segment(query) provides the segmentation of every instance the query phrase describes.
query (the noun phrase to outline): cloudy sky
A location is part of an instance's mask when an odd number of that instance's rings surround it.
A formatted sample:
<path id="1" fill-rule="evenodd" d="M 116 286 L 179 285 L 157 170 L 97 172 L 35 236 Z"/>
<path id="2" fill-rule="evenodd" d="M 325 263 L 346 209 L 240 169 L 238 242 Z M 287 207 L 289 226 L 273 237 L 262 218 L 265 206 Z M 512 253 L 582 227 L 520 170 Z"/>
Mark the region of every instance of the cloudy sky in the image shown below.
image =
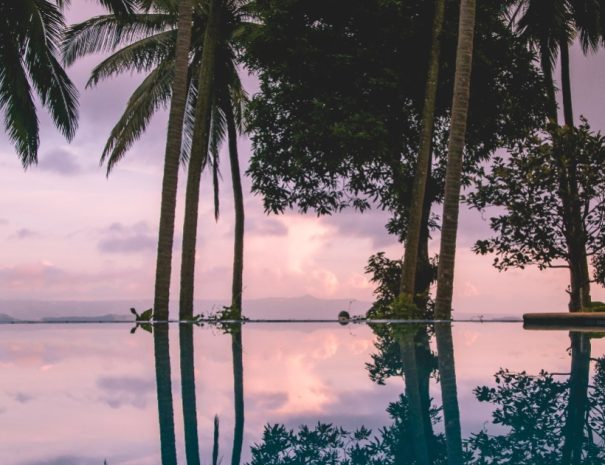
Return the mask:
<path id="1" fill-rule="evenodd" d="M 124 107 L 128 96 L 142 77 L 127 76 L 105 82 L 93 89 L 84 89 L 90 70 L 100 57 L 90 57 L 68 70 L 81 91 L 79 132 L 70 145 L 56 132 L 44 111 L 39 111 L 42 123 L 40 163 L 24 172 L 5 133 L 0 135 L 0 299 L 82 300 L 151 298 L 152 293 L 162 168 L 167 114 L 155 116 L 147 132 L 108 178 L 98 162 L 105 140 Z M 360 215 L 349 211 L 326 219 L 289 213 L 282 216 L 265 216 L 260 198 L 246 195 L 245 298 L 290 297 L 308 294 L 323 298 L 372 300 L 372 288 L 363 272 L 368 256 L 383 249 L 392 259 L 402 256 L 401 247 L 383 230 L 388 217 L 379 211 Z M 491 257 L 475 257 L 469 249 L 474 241 L 490 233 L 486 221 L 476 213 L 462 212 L 454 305 L 459 311 L 487 313 L 519 313 L 526 310 L 565 310 L 567 276 L 565 272 L 512 271 L 502 274 L 491 268 Z M 228 175 L 222 179 L 220 221 L 214 222 L 209 179 L 204 177 L 201 196 L 199 246 L 197 259 L 196 298 L 228 299 L 232 255 L 233 209 Z M 601 91 L 605 60 L 604 54 L 585 58 L 574 48 L 572 56 L 574 106 L 577 114 L 587 115 L 594 129 L 605 129 L 605 94 Z M 179 251 L 184 193 L 185 170 L 181 170 L 174 269 L 179 270 Z M 68 19 L 74 23 L 100 11 L 89 1 L 74 2 Z M 250 143 L 242 138 L 239 145 L 244 168 L 250 155 Z M 595 289 L 593 297 L 605 300 L 603 289 Z M 254 78 L 247 79 L 249 91 L 254 93 Z M 224 173 L 228 174 L 228 162 L 225 156 Z M 246 179 L 243 184 L 249 193 L 250 182 Z M 436 253 L 437 241 L 431 246 Z"/>

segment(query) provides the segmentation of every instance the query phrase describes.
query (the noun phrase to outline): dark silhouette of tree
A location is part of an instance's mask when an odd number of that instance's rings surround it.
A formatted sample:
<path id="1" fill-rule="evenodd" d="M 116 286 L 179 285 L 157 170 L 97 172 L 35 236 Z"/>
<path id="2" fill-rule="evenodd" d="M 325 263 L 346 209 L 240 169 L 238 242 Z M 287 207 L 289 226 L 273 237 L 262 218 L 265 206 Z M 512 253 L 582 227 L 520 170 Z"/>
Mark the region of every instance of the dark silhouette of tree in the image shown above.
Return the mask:
<path id="1" fill-rule="evenodd" d="M 0 109 L 3 113 L 5 129 L 16 150 L 17 154 L 25 168 L 37 162 L 39 143 L 39 123 L 34 95 L 37 94 L 39 101 L 49 112 L 54 124 L 69 141 L 74 137 L 77 126 L 77 90 L 63 69 L 59 61 L 59 46 L 65 27 L 64 16 L 62 10 L 63 2 L 43 0 L 34 2 L 24 2 L 4 1 L 0 2 L 0 39 L 2 46 L 0 52 Z"/>
<path id="2" fill-rule="evenodd" d="M 250 104 L 250 124 L 254 149 L 249 171 L 253 181 L 253 190 L 263 196 L 266 210 L 277 214 L 291 208 L 323 214 L 333 214 L 348 206 L 362 210 L 372 207 L 387 209 L 392 216 L 387 229 L 402 240 L 406 238 L 411 194 L 419 149 L 420 119 L 424 101 L 434 13 L 434 2 L 416 1 L 379 2 L 375 1 L 320 2 L 263 0 L 257 3 L 263 28 L 257 31 L 247 45 L 246 62 L 259 76 L 262 88 Z M 501 2 L 481 2 L 478 9 L 477 52 L 473 66 L 473 80 L 477 84 L 470 102 L 468 135 L 465 150 L 464 183 L 479 160 L 489 157 L 497 148 L 506 146 L 528 135 L 545 120 L 546 99 L 542 81 L 523 41 L 514 35 L 503 18 L 506 9 Z M 426 292 L 430 286 L 431 269 L 427 245 L 431 230 L 439 224 L 438 218 L 431 214 L 431 206 L 442 201 L 453 83 L 458 3 L 450 1 L 446 5 L 440 76 L 435 107 L 435 128 L 431 142 L 434 159 L 428 168 L 430 175 L 423 209 L 416 294 Z"/>
<path id="3" fill-rule="evenodd" d="M 603 270 L 605 261 L 605 138 L 599 133 L 593 133 L 585 119 L 579 127 L 553 127 L 545 139 L 540 136 L 531 137 L 517 145 L 507 157 L 495 156 L 488 170 L 477 177 L 477 190 L 468 196 L 469 203 L 482 210 L 490 206 L 500 207 L 504 211 L 490 219 L 490 224 L 497 236 L 476 242 L 474 250 L 480 254 L 495 253 L 494 266 L 501 270 L 514 267 L 519 268 L 534 265 L 541 269 L 552 268 L 574 268 L 574 258 L 568 243 L 568 232 L 565 225 L 566 210 L 559 187 L 562 166 L 558 161 L 562 159 L 574 159 L 576 174 L 578 199 L 582 207 L 582 224 L 584 248 L 594 267 L 593 281 L 604 285 L 605 277 L 599 270 Z M 571 300 L 576 300 L 577 291 L 570 286 L 569 292 Z"/>

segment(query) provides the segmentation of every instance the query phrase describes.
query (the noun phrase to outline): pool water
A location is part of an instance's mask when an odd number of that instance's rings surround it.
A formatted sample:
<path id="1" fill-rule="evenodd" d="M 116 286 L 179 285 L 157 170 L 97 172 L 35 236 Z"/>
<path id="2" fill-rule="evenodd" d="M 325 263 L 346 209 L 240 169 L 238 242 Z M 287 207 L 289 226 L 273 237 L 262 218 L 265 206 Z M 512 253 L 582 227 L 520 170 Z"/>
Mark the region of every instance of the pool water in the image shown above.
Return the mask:
<path id="1" fill-rule="evenodd" d="M 121 324 L 0 325 L 0 465 L 57 465 L 290 464 L 443 464 L 541 464 L 596 464 L 605 462 L 605 344 L 603 334 L 524 330 L 519 323 L 456 323 L 452 325 L 268 324 L 223 327 L 182 325 L 156 326 L 152 333 Z"/>

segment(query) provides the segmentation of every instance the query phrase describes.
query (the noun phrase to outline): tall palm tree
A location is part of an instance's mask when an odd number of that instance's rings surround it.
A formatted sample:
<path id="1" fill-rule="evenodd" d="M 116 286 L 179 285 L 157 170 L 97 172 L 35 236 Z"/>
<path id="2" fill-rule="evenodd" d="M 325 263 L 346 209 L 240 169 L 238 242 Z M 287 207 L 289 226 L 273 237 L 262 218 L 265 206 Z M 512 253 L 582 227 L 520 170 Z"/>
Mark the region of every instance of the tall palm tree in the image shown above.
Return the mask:
<path id="1" fill-rule="evenodd" d="M 69 64 L 86 55 L 101 52 L 114 52 L 94 69 L 87 86 L 93 87 L 103 80 L 124 72 L 146 72 L 146 76 L 130 98 L 123 114 L 112 130 L 100 160 L 107 163 L 108 174 L 144 132 L 153 114 L 167 105 L 173 93 L 172 82 L 177 77 L 175 51 L 181 26 L 174 28 L 183 16 L 177 13 L 174 0 L 147 0 L 142 3 L 143 9 L 139 13 L 125 17 L 106 15 L 95 17 L 71 27 L 67 32 L 63 47 L 64 59 Z M 164 186 L 166 208 L 162 207 L 161 223 L 166 225 L 164 230 L 160 226 L 160 239 L 170 239 L 170 244 L 163 243 L 161 263 L 158 248 L 158 267 L 156 271 L 156 290 L 155 319 L 168 318 L 169 285 L 179 152 L 182 159 L 189 159 L 192 153 L 201 158 L 202 168 L 209 165 L 214 169 L 214 182 L 218 181 L 218 150 L 226 134 L 233 141 L 242 130 L 243 108 L 247 100 L 237 70 L 235 48 L 229 43 L 220 42 L 216 81 L 221 83 L 210 99 L 212 116 L 204 123 L 195 115 L 203 99 L 199 98 L 200 74 L 205 32 L 208 20 L 208 11 L 203 4 L 196 4 L 192 17 L 193 41 L 189 40 L 188 71 L 185 75 L 184 117 L 177 120 L 171 117 L 168 129 L 180 128 L 178 142 L 172 137 L 171 153 L 177 149 L 177 156 L 165 167 Z M 244 15 L 239 2 L 228 1 L 226 30 L 235 36 L 238 32 Z M 196 127 L 209 127 L 209 142 L 203 143 L 205 131 L 198 130 L 196 148 L 192 148 Z M 192 305 L 181 307 L 180 317 L 191 318 Z M 215 212 L 218 213 L 217 189 L 215 183 Z M 237 154 L 235 145 L 230 151 L 232 161 Z M 234 182 L 234 189 L 242 184 L 238 177 Z M 199 159 L 193 163 L 199 167 Z"/>
<path id="2" fill-rule="evenodd" d="M 578 35 L 584 54 L 596 50 L 605 38 L 605 11 L 601 11 L 605 5 L 599 0 L 551 0 L 546 2 L 542 0 L 516 0 L 516 11 L 519 19 L 515 26 L 531 47 L 538 51 L 550 101 L 549 108 L 549 117 L 554 126 L 558 121 L 553 73 L 558 54 L 560 55 L 561 89 L 563 106 L 564 124 L 570 127 L 574 126 L 574 121 L 571 89 L 569 47 Z M 562 154 L 559 161 L 560 178 L 559 183 L 559 192 L 565 213 L 564 226 L 570 262 L 570 311 L 577 311 L 590 305 L 590 279 L 586 249 L 586 235 L 582 219 L 582 207 L 579 200 L 576 160 Z"/>
<path id="3" fill-rule="evenodd" d="M 24 167 L 37 163 L 39 144 L 39 123 L 33 93 L 37 94 L 41 104 L 48 109 L 55 125 L 69 141 L 74 137 L 77 126 L 77 90 L 66 74 L 58 59 L 60 41 L 65 27 L 64 17 L 61 8 L 63 2 L 58 3 L 46 0 L 28 1 L 0 0 L 0 92 L 0 110 L 4 113 L 5 128 Z"/>
<path id="4" fill-rule="evenodd" d="M 181 264 L 179 314 L 181 320 L 193 317 L 193 309 L 196 251 L 199 197 L 201 174 L 208 158 L 212 104 L 216 86 L 221 85 L 215 81 L 215 73 L 217 66 L 217 58 L 222 26 L 222 18 L 223 14 L 221 0 L 209 0 L 207 21 L 204 34 L 203 47 L 199 69 L 197 103 L 195 109 L 191 156 L 189 161 L 186 191 Z"/>
<path id="5" fill-rule="evenodd" d="M 443 213 L 438 271 L 435 317 L 440 320 L 451 318 L 451 306 L 453 291 L 454 268 L 456 247 L 463 150 L 464 150 L 470 90 L 476 5 L 475 0 L 461 0 L 458 36 L 456 65 L 452 106 L 445 185 Z"/>
<path id="6" fill-rule="evenodd" d="M 425 96 L 422 113 L 420 143 L 417 165 L 411 202 L 401 280 L 400 294 L 409 300 L 413 300 L 416 287 L 416 273 L 420 244 L 423 212 L 425 201 L 425 194 L 431 160 L 431 153 L 435 106 L 438 85 L 441 44 L 441 32 L 443 28 L 445 5 L 445 0 L 436 0 L 433 22 L 429 67 L 425 88 Z"/>
<path id="7" fill-rule="evenodd" d="M 226 129 L 228 137 L 236 217 L 236 229 L 234 251 L 234 262 L 232 292 L 232 306 L 236 317 L 241 316 L 242 275 L 243 267 L 243 198 L 237 150 L 237 132 L 242 129 L 242 105 L 246 100 L 236 66 L 237 60 L 233 42 L 233 38 L 245 27 L 246 7 L 247 3 L 240 0 L 209 0 L 208 18 L 205 30 L 199 74 L 198 91 L 186 192 L 181 271 L 180 318 L 190 318 L 193 313 L 196 244 L 197 234 L 199 195 L 201 173 L 209 159 L 208 155 L 214 153 L 215 195 L 216 200 L 218 154 L 217 141 L 222 141 Z M 215 199 L 215 216 L 219 214 Z"/>
<path id="8" fill-rule="evenodd" d="M 179 159 L 182 145 L 182 129 L 186 105 L 188 67 L 192 30 L 192 17 L 193 9 L 191 0 L 179 0 L 179 7 L 172 90 L 164 164 L 157 254 L 154 299 L 154 320 L 168 320 L 173 247 Z"/>
<path id="9" fill-rule="evenodd" d="M 64 59 L 68 65 L 81 57 L 91 53 L 114 51 L 122 44 L 132 42 L 129 46 L 105 60 L 95 68 L 87 86 L 95 85 L 99 80 L 128 69 L 143 71 L 156 67 L 147 77 L 131 97 L 127 110 L 112 132 L 100 160 L 109 157 L 108 172 L 144 130 L 153 112 L 170 100 L 170 109 L 165 154 L 154 295 L 154 320 L 164 321 L 168 319 L 172 257 L 179 161 L 183 143 L 182 136 L 187 100 L 189 78 L 189 61 L 192 32 L 193 0 L 178 0 L 178 11 L 172 1 L 141 0 L 145 11 L 125 17 L 116 14 L 96 17 L 71 27 L 67 32 L 63 45 Z M 171 34 L 172 43 L 158 50 L 149 36 L 156 39 L 159 34 L 166 42 L 166 30 L 177 23 Z M 173 60 L 157 63 L 158 58 L 170 56 Z M 148 13 L 154 8 L 154 14 Z"/>

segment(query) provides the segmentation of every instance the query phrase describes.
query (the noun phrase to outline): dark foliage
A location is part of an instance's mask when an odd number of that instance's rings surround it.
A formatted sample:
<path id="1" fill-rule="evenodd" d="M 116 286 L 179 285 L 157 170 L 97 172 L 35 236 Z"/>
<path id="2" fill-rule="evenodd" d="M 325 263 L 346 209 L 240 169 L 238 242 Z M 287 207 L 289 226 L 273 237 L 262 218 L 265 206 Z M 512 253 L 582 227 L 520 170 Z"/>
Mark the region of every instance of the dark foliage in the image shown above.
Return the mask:
<path id="1" fill-rule="evenodd" d="M 252 459 L 249 465 L 412 465 L 416 463 L 414 456 L 414 436 L 408 425 L 409 408 L 406 397 L 401 396 L 398 402 L 389 404 L 387 411 L 392 420 L 392 424 L 379 430 L 377 435 L 363 426 L 352 432 L 333 425 L 319 422 L 314 428 L 304 425 L 300 426 L 297 431 L 289 430 L 283 425 L 266 425 L 261 442 L 252 446 Z M 434 450 L 436 458 L 434 465 L 445 464 L 445 442 L 442 434 L 435 437 Z M 430 414 L 432 422 L 436 423 L 439 419 L 438 409 L 431 409 Z"/>
<path id="2" fill-rule="evenodd" d="M 605 138 L 599 133 L 593 133 L 585 120 L 578 128 L 554 128 L 543 136 L 533 136 L 517 144 L 508 157 L 494 157 L 490 170 L 477 177 L 477 191 L 467 197 L 470 203 L 481 210 L 491 206 L 498 207 L 502 213 L 491 218 L 490 225 L 497 235 L 490 239 L 478 241 L 475 246 L 475 251 L 482 254 L 495 253 L 494 266 L 502 270 L 513 267 L 523 268 L 529 265 L 535 265 L 542 269 L 554 266 L 567 265 L 569 261 L 563 207 L 559 186 L 560 171 L 565 159 L 573 158 L 577 166 L 578 192 L 582 207 L 583 233 L 587 251 L 595 268 L 594 279 L 601 284 L 605 283 L 604 268 L 605 264 Z"/>
<path id="3" fill-rule="evenodd" d="M 363 210 L 373 205 L 393 212 L 389 230 L 401 236 L 405 235 L 407 212 L 418 146 L 419 118 L 424 92 L 433 2 L 406 0 L 332 0 L 259 0 L 259 18 L 265 24 L 251 35 L 245 61 L 259 75 L 261 91 L 253 100 L 249 116 L 254 148 L 250 169 L 254 192 L 263 195 L 267 212 L 282 212 L 290 207 L 328 215 L 348 206 Z M 526 136 L 543 118 L 544 100 L 541 79 L 532 63 L 533 56 L 503 23 L 503 2 L 489 1 L 480 5 L 473 79 L 473 90 L 465 172 L 470 173 L 477 160 L 486 158 L 496 149 Z M 449 1 L 443 40 L 443 59 L 437 105 L 437 117 L 433 147 L 436 158 L 428 188 L 430 201 L 440 201 L 442 193 L 457 30 L 457 2 Z"/>

